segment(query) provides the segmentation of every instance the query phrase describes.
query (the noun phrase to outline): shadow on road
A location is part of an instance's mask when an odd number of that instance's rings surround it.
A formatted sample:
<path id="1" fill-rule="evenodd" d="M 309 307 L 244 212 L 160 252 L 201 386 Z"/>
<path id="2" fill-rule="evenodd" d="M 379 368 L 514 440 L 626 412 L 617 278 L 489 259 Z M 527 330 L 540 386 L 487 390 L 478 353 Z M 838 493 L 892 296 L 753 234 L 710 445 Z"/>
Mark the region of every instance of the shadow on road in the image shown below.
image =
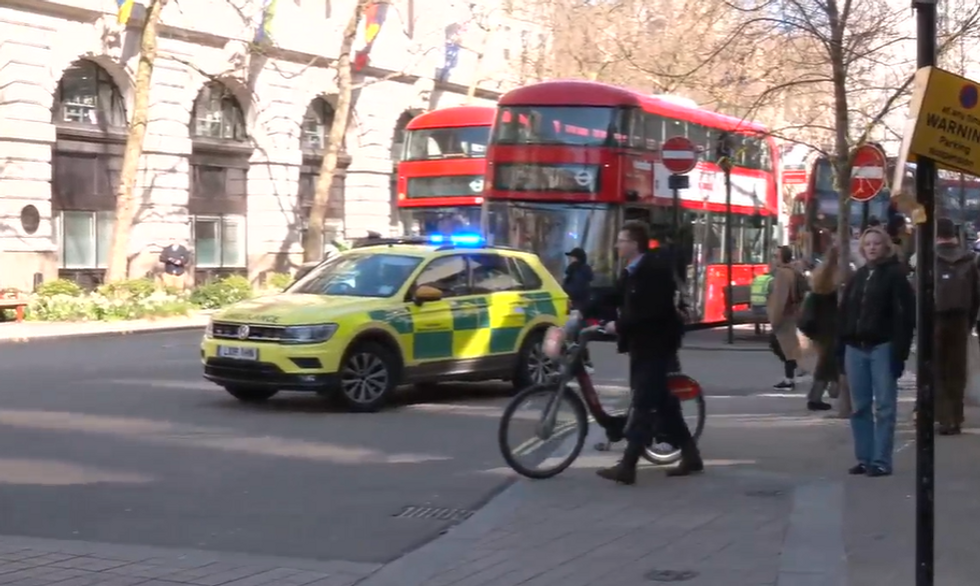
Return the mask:
<path id="1" fill-rule="evenodd" d="M 461 402 L 471 405 L 491 405 L 500 404 L 513 394 L 513 387 L 508 383 L 499 381 L 476 383 L 449 383 L 414 385 L 408 385 L 399 388 L 383 411 L 391 411 L 423 404 L 457 404 Z M 310 393 L 299 393 L 283 392 L 266 402 L 253 404 L 243 403 L 227 395 L 222 394 L 203 404 L 204 407 L 221 409 L 293 414 L 297 413 L 316 414 L 314 413 L 335 414 L 348 413 L 340 398 L 332 397 L 323 397 Z"/>

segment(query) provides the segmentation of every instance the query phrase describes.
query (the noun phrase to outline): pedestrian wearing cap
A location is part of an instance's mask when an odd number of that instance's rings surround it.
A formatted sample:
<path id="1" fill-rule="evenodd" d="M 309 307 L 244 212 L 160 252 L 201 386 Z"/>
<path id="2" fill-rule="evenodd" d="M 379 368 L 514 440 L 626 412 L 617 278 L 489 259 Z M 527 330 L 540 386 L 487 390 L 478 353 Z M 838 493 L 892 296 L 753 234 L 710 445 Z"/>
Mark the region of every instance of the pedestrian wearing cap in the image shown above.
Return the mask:
<path id="1" fill-rule="evenodd" d="M 577 247 L 566 253 L 569 261 L 563 282 L 563 289 L 569 297 L 570 309 L 579 311 L 585 316 L 591 304 L 591 284 L 593 280 L 593 272 L 587 261 L 587 255 L 582 248 Z M 587 352 L 583 358 L 586 368 L 590 374 L 593 370 L 590 356 Z"/>
<path id="2" fill-rule="evenodd" d="M 593 272 L 587 261 L 586 252 L 581 248 L 575 248 L 565 254 L 569 260 L 563 283 L 563 287 L 570 300 L 570 305 L 572 309 L 584 312 L 590 301 Z"/>

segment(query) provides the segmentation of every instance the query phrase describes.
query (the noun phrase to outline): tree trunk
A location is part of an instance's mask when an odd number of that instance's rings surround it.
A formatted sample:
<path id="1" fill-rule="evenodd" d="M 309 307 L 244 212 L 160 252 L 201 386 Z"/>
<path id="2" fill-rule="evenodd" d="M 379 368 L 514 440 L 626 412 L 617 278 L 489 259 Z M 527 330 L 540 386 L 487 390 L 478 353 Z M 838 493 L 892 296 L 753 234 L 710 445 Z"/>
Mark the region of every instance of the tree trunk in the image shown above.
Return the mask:
<path id="1" fill-rule="evenodd" d="M 162 11 L 168 0 L 151 0 L 145 14 L 140 37 L 140 51 L 136 75 L 133 112 L 128 132 L 116 196 L 115 217 L 106 278 L 106 282 L 120 281 L 128 277 L 130 235 L 136 212 L 136 201 L 134 191 L 148 123 L 148 115 L 152 76 L 157 52 L 157 29 Z"/>
<path id="2" fill-rule="evenodd" d="M 330 201 L 331 189 L 337 167 L 339 154 L 343 148 L 354 100 L 353 76 L 351 55 L 357 34 L 357 27 L 368 4 L 375 0 L 358 0 L 344 31 L 336 64 L 338 96 L 316 185 L 303 245 L 305 262 L 319 261 L 324 257 L 324 233 L 326 216 Z"/>
<path id="3" fill-rule="evenodd" d="M 850 263 L 850 244 L 851 238 L 850 215 L 851 191 L 850 187 L 851 169 L 851 146 L 849 142 L 850 121 L 847 88 L 847 66 L 843 40 L 845 23 L 841 22 L 836 2 L 828 4 L 828 14 L 832 31 L 829 49 L 830 62 L 833 85 L 835 126 L 834 157 L 831 162 L 836 174 L 836 184 L 839 196 L 837 233 L 840 250 L 839 262 L 841 267 L 848 267 Z"/>

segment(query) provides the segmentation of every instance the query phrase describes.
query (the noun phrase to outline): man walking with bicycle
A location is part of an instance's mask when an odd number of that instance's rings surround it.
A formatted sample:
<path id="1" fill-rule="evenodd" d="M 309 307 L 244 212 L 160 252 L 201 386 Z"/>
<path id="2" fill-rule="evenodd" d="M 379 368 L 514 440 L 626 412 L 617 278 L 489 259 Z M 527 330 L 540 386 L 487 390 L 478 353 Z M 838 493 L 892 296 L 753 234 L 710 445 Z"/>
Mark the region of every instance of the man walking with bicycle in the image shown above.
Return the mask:
<path id="1" fill-rule="evenodd" d="M 606 325 L 607 333 L 617 335 L 618 350 L 629 354 L 632 394 L 631 417 L 624 432 L 628 443 L 621 461 L 613 467 L 597 470 L 598 476 L 624 484 L 635 484 L 636 468 L 643 451 L 653 440 L 655 429 L 664 440 L 681 449 L 682 458 L 678 467 L 667 472 L 668 476 L 683 476 L 703 471 L 703 463 L 697 446 L 683 417 L 679 400 L 668 389 L 668 376 L 679 349 L 684 330 L 683 320 L 677 306 L 678 291 L 673 254 L 670 249 L 649 250 L 650 232 L 645 224 L 628 221 L 618 235 L 617 251 L 624 265 L 618 284 L 619 319 Z"/>

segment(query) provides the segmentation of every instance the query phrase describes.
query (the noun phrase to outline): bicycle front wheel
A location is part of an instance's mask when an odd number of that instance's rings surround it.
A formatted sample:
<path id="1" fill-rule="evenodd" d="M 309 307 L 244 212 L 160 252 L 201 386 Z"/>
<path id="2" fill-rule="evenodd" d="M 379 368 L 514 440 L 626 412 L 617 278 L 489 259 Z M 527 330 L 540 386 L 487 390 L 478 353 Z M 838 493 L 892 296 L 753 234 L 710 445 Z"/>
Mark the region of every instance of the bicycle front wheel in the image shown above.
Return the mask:
<path id="1" fill-rule="evenodd" d="M 577 393 L 568 388 L 562 389 L 553 384 L 532 386 L 518 393 L 510 402 L 504 410 L 498 431 L 498 444 L 504 459 L 511 468 L 523 476 L 534 479 L 543 479 L 553 477 L 568 468 L 580 454 L 588 434 L 588 420 L 584 403 Z"/>

